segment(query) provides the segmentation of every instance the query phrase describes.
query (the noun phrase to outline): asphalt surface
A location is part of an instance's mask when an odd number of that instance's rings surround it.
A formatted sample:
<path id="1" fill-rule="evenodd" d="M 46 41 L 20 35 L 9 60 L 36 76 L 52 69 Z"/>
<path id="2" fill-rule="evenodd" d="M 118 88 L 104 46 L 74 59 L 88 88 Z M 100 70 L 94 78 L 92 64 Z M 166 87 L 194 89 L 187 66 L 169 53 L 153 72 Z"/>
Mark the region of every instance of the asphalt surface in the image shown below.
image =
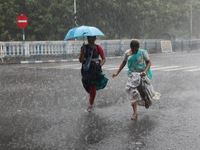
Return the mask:
<path id="1" fill-rule="evenodd" d="M 163 53 L 150 55 L 153 75 L 152 82 L 155 90 L 163 95 L 161 99 L 154 102 L 152 106 L 148 109 L 138 106 L 138 117 L 137 121 L 130 120 L 133 112 L 125 91 L 125 87 L 127 79 L 126 68 L 113 80 L 110 76 L 116 72 L 123 58 L 107 60 L 102 70 L 109 79 L 108 85 L 105 89 L 97 91 L 93 110 L 90 114 L 86 110 L 89 103 L 89 95 L 84 90 L 81 82 L 80 63 L 76 62 L 40 64 L 26 64 L 6 65 L 0 66 L 0 127 L 0 150 L 11 150 L 15 149 L 24 150 L 69 150 L 73 149 L 78 150 L 122 150 L 126 149 L 157 150 L 199 150 L 200 132 L 200 117 L 199 113 L 200 103 L 200 95 L 199 91 L 200 85 L 200 70 L 199 61 L 200 51 L 190 51 L 192 52 L 173 53 L 167 54 Z"/>

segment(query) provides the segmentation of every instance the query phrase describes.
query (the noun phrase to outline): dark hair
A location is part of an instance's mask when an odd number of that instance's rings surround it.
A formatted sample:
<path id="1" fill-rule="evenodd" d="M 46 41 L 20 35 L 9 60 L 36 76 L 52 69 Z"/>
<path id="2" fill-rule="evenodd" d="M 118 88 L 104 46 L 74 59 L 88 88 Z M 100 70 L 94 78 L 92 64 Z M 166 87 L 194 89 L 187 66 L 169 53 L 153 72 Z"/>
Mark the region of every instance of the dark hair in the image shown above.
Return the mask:
<path id="1" fill-rule="evenodd" d="M 96 41 L 96 36 L 87 36 L 87 40 L 89 38 L 94 38 Z"/>
<path id="2" fill-rule="evenodd" d="M 139 48 L 140 46 L 139 41 L 135 39 L 133 39 L 130 43 L 130 48 Z"/>

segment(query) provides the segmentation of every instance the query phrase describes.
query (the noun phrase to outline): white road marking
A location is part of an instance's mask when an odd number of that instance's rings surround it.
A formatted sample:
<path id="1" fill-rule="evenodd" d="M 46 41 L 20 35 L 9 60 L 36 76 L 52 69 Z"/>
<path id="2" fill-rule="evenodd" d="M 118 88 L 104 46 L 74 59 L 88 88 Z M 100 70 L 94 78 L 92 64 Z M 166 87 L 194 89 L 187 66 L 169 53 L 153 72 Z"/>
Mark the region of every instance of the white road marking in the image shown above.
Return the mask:
<path id="1" fill-rule="evenodd" d="M 60 68 L 53 68 L 56 69 L 73 69 L 80 70 L 81 69 L 81 65 L 80 67 L 76 67 L 70 68 L 66 67 Z"/>
<path id="2" fill-rule="evenodd" d="M 118 70 L 120 68 L 118 67 L 114 67 L 105 69 L 106 70 Z"/>
<path id="3" fill-rule="evenodd" d="M 150 70 L 161 70 L 171 68 L 176 68 L 181 66 L 167 66 L 169 67 L 165 67 L 153 68 Z"/>
<path id="4" fill-rule="evenodd" d="M 71 65 L 66 65 L 58 66 L 44 67 L 41 68 L 45 69 L 54 68 L 56 69 L 63 68 L 71 68 L 69 67 L 73 68 L 73 66 L 81 66 L 81 64 L 73 64 Z"/>
<path id="5" fill-rule="evenodd" d="M 193 71 L 200 71 L 200 67 L 199 69 L 198 66 L 190 66 L 186 67 L 176 66 L 166 66 L 154 65 L 156 66 L 151 66 L 151 70 L 153 71 L 157 70 L 162 71 L 176 71 L 180 70 L 192 72 Z M 73 69 L 80 70 L 81 68 L 81 64 L 68 64 L 66 65 L 61 65 L 41 67 L 42 66 L 29 66 L 31 67 L 25 66 L 16 66 L 16 68 L 31 68 L 48 69 Z M 106 70 L 110 71 L 114 70 L 115 71 L 119 69 L 119 66 L 117 65 L 106 65 L 102 67 L 102 70 Z M 128 69 L 127 64 L 123 69 L 122 71 L 127 71 Z"/>
<path id="6" fill-rule="evenodd" d="M 113 67 L 117 67 L 118 66 L 108 65 L 104 66 L 104 64 L 102 68 L 104 69 Z"/>
<path id="7" fill-rule="evenodd" d="M 160 65 L 157 65 L 149 67 L 152 69 L 152 68 L 156 68 L 161 67 Z"/>
<path id="8" fill-rule="evenodd" d="M 191 66 L 189 67 L 184 67 L 172 69 L 167 69 L 162 71 L 175 71 L 188 69 L 195 68 L 198 66 Z M 188 70 L 186 70 L 186 71 L 187 71 Z"/>
<path id="9" fill-rule="evenodd" d="M 185 71 L 191 72 L 196 71 L 200 71 L 200 68 L 196 68 L 198 69 L 193 69 L 187 70 Z"/>

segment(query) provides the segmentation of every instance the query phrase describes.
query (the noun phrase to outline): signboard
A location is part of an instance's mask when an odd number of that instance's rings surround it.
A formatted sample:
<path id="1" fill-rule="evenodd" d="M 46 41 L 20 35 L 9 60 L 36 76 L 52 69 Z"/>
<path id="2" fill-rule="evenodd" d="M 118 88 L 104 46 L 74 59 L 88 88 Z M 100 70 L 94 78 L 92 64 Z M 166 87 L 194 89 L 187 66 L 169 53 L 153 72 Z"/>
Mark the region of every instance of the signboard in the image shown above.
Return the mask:
<path id="1" fill-rule="evenodd" d="M 161 46 L 162 52 L 172 52 L 170 53 L 174 52 L 172 50 L 172 46 L 171 41 L 161 41 Z"/>
<path id="2" fill-rule="evenodd" d="M 20 28 L 26 28 L 26 27 L 28 24 L 28 17 L 27 19 L 26 15 L 22 14 L 20 14 L 17 19 L 17 23 Z"/>

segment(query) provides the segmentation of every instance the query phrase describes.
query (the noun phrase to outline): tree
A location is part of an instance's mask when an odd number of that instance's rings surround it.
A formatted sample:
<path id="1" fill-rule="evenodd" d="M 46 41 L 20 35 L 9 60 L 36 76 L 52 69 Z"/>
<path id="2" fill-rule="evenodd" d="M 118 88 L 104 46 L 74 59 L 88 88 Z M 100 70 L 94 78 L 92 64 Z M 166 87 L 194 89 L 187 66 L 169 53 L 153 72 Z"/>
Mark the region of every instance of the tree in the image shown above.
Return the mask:
<path id="1" fill-rule="evenodd" d="M 102 0 L 98 1 L 94 0 L 77 0 L 77 12 L 76 16 L 78 25 L 85 25 L 94 26 L 100 29 L 106 36 L 101 38 L 107 39 L 144 38 L 162 38 L 164 33 L 171 33 L 184 35 L 188 34 L 189 9 L 190 11 L 188 0 L 117 0 Z M 1 40 L 22 40 L 22 30 L 17 25 L 17 17 L 21 14 L 25 14 L 28 18 L 28 25 L 25 30 L 26 32 L 26 40 L 63 40 L 68 31 L 72 28 L 76 26 L 73 21 L 74 5 L 74 0 L 11 0 L 7 2 L 7 0 L 0 0 L 0 36 Z M 194 9 L 193 17 L 198 19 L 193 20 L 194 30 L 196 34 L 199 26 L 199 0 L 193 0 L 195 4 Z"/>
<path id="2" fill-rule="evenodd" d="M 5 0 L 1 0 L 0 7 L 0 38 L 3 41 L 13 40 L 15 39 L 14 35 L 16 34 L 19 29 L 18 28 L 17 22 L 17 18 L 19 14 L 16 11 L 19 7 L 20 6 L 15 4 L 15 0 L 8 0 L 10 1 Z"/>
<path id="3" fill-rule="evenodd" d="M 200 1 L 198 0 L 193 0 L 193 36 L 196 36 L 196 38 L 200 38 L 200 28 L 199 30 L 200 24 L 200 16 L 199 18 L 200 10 Z"/>

